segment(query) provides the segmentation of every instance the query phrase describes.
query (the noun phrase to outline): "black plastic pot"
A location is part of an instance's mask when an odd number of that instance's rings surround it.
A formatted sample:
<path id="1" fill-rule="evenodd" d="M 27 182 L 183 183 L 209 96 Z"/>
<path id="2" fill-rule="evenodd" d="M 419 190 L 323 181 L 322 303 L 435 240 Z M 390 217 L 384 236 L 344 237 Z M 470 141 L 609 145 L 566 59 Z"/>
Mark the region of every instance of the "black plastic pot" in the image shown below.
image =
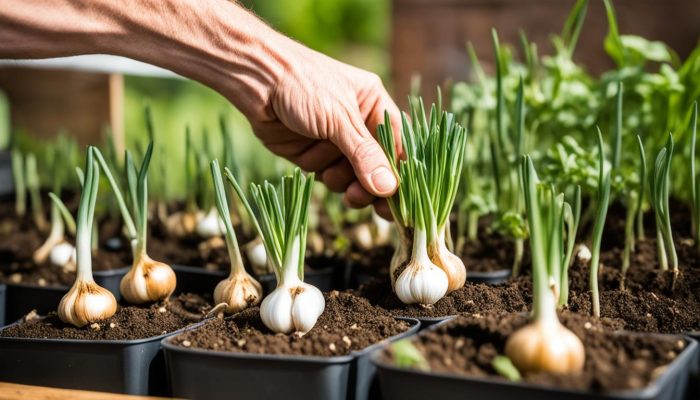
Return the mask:
<path id="1" fill-rule="evenodd" d="M 512 269 L 503 269 L 501 270 L 484 272 L 472 271 L 467 271 L 467 280 L 471 282 L 478 283 L 484 283 L 494 285 L 506 282 L 510 278 L 512 274 Z"/>
<path id="2" fill-rule="evenodd" d="M 700 399 L 700 351 L 698 351 L 696 355 L 696 360 L 690 368 L 690 383 L 687 391 L 686 400 L 696 400 Z M 689 336 L 697 342 L 700 343 L 700 330 L 695 332 L 690 332 Z"/>
<path id="3" fill-rule="evenodd" d="M 223 352 L 186 348 L 172 344 L 170 337 L 162 340 L 173 396 L 193 399 L 230 399 L 234 397 L 238 400 L 255 399 L 343 400 L 366 399 L 372 391 L 375 369 L 369 361 L 370 353 L 388 342 L 407 336 L 418 330 L 420 323 L 416 320 L 411 320 L 415 325 L 408 331 L 362 350 L 345 356 L 329 357 L 297 356 Z"/>
<path id="4" fill-rule="evenodd" d="M 7 321 L 15 321 L 21 318 L 29 312 L 35 310 L 40 314 L 47 314 L 48 312 L 55 311 L 63 296 L 68 292 L 69 288 L 65 286 L 41 286 L 30 284 L 19 283 L 19 284 L 8 283 L 6 297 L 6 315 Z M 123 276 L 128 272 L 129 267 L 117 269 L 93 272 L 93 276 L 96 283 L 112 292 L 118 302 L 121 298 L 121 294 L 119 290 L 119 285 Z"/>
<path id="5" fill-rule="evenodd" d="M 420 323 L 420 331 L 434 326 L 447 321 L 455 317 L 453 314 L 449 316 L 435 317 L 396 317 L 402 319 L 417 319 Z"/>
<path id="6" fill-rule="evenodd" d="M 4 326 L 6 322 L 6 292 L 7 288 L 5 284 L 0 284 L 0 327 Z"/>
<path id="7" fill-rule="evenodd" d="M 683 400 L 689 381 L 689 371 L 692 363 L 697 361 L 698 345 L 694 340 L 678 335 L 656 335 L 660 336 L 674 336 L 686 342 L 687 346 L 655 381 L 644 389 L 603 393 L 594 393 L 575 390 L 551 388 L 525 383 L 516 383 L 494 378 L 460 376 L 442 373 L 432 373 L 396 367 L 383 362 L 380 350 L 373 354 L 372 361 L 377 366 L 383 395 L 386 400 L 400 399 L 405 400 L 433 398 L 453 398 L 467 394 L 470 398 L 481 399 L 555 400 L 564 399 L 576 400 L 599 399 L 613 400 L 632 399 Z"/>
<path id="8" fill-rule="evenodd" d="M 86 340 L 64 339 L 37 339 L 0 337 L 0 376 L 3 381 L 44 386 L 143 395 L 149 394 L 168 395 L 167 377 L 164 359 L 160 344 L 162 338 L 182 332 L 180 330 L 168 334 L 137 340 Z"/>
<path id="9" fill-rule="evenodd" d="M 196 293 L 200 294 L 207 293 L 212 293 L 218 283 L 227 277 L 228 273 L 223 271 L 210 271 L 200 267 L 196 267 L 179 265 L 172 265 L 173 270 L 175 271 L 177 282 L 175 294 L 186 293 Z"/>

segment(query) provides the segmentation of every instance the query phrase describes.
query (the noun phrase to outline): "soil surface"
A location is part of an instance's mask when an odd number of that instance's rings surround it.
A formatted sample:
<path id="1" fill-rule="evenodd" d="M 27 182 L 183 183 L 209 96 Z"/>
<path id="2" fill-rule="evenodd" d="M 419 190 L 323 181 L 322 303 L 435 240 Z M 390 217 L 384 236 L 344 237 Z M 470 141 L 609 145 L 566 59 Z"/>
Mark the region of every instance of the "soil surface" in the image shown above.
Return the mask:
<path id="1" fill-rule="evenodd" d="M 560 314 L 560 321 L 583 341 L 586 351 L 586 360 L 584 369 L 580 374 L 566 375 L 545 373 L 525 374 L 524 381 L 551 387 L 586 390 L 597 392 L 646 388 L 686 346 L 682 340 L 612 332 L 620 327 L 619 323 L 593 319 L 569 312 Z M 505 379 L 496 373 L 491 364 L 494 357 L 504 352 L 505 343 L 509 335 L 527 323 L 527 318 L 521 314 L 509 314 L 493 313 L 487 315 L 459 317 L 433 331 L 427 331 L 413 340 L 416 346 L 425 357 L 432 371 L 436 372 L 499 379 Z M 387 350 L 385 357 L 392 357 L 391 352 Z"/>
<path id="2" fill-rule="evenodd" d="M 406 331 L 411 326 L 406 322 L 397 320 L 385 310 L 371 305 L 367 300 L 345 292 L 334 291 L 325 294 L 326 304 L 324 311 L 313 328 L 303 336 L 296 334 L 276 334 L 267 329 L 260 319 L 258 307 L 250 308 L 229 318 L 211 320 L 201 327 L 174 337 L 173 342 L 180 346 L 210 350 L 253 353 L 322 356 L 340 356 L 365 348 L 382 340 Z"/>
<path id="3" fill-rule="evenodd" d="M 500 285 L 479 284 L 467 281 L 463 287 L 450 293 L 431 306 L 426 307 L 418 305 L 407 305 L 401 302 L 392 290 L 389 278 L 372 281 L 360 287 L 356 294 L 367 298 L 370 302 L 387 310 L 394 316 L 432 318 L 449 316 L 464 313 L 482 313 L 491 311 L 526 312 L 532 300 L 530 280 L 523 278 L 512 280 Z"/>
<path id="4" fill-rule="evenodd" d="M 143 307 L 128 305 L 120 305 L 116 313 L 111 318 L 79 328 L 62 322 L 56 313 L 52 313 L 44 318 L 40 318 L 35 315 L 28 315 L 22 323 L 14 325 L 0 331 L 0 337 L 42 338 L 47 339 L 115 340 L 134 340 L 157 336 L 175 331 L 193 323 L 200 321 L 211 308 L 210 302 L 201 296 L 190 294 L 182 294 L 166 302 L 161 302 Z"/>

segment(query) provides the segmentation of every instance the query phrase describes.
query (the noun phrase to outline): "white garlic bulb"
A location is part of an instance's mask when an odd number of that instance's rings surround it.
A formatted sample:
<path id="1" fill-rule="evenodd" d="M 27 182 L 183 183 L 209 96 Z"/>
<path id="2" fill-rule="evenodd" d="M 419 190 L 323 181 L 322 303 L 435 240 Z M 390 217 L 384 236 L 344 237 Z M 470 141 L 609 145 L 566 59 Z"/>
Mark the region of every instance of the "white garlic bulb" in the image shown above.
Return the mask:
<path id="1" fill-rule="evenodd" d="M 428 245 L 428 254 L 431 261 L 446 273 L 448 280 L 447 294 L 464 286 L 467 274 L 466 268 L 462 260 L 448 249 L 445 243 L 444 232 L 438 235 L 438 239 Z"/>
<path id="2" fill-rule="evenodd" d="M 591 251 L 587 245 L 583 244 L 579 244 L 575 252 L 577 259 L 581 262 L 585 264 L 589 263 L 592 259 L 592 255 Z"/>
<path id="3" fill-rule="evenodd" d="M 49 254 L 49 259 L 52 265 L 61 267 L 65 267 L 70 264 L 76 264 L 76 250 L 74 246 L 67 242 L 63 242 L 58 244 L 52 248 Z"/>
<path id="4" fill-rule="evenodd" d="M 223 235 L 225 231 L 225 226 L 223 222 L 219 216 L 216 208 L 212 207 L 209 212 L 205 215 L 198 219 L 195 230 L 198 236 L 205 238 L 209 238 Z"/>
<path id="5" fill-rule="evenodd" d="M 263 271 L 267 269 L 267 255 L 266 250 L 264 245 L 260 239 L 257 239 L 252 242 L 248 243 L 245 247 L 246 255 L 248 259 L 255 271 Z"/>
<path id="6" fill-rule="evenodd" d="M 325 300 L 320 290 L 313 286 L 305 283 L 298 279 L 288 279 L 292 282 L 285 282 L 280 285 L 264 299 L 260 307 L 260 315 L 263 323 L 271 330 L 278 333 L 289 333 L 296 332 L 305 333 L 312 329 L 325 307 Z"/>
<path id="7" fill-rule="evenodd" d="M 434 264 L 427 258 L 420 260 L 412 259 L 398 277 L 394 285 L 394 289 L 397 296 L 404 304 L 415 304 L 428 305 L 433 304 L 439 300 L 446 294 L 448 286 L 448 280 L 445 272 Z"/>

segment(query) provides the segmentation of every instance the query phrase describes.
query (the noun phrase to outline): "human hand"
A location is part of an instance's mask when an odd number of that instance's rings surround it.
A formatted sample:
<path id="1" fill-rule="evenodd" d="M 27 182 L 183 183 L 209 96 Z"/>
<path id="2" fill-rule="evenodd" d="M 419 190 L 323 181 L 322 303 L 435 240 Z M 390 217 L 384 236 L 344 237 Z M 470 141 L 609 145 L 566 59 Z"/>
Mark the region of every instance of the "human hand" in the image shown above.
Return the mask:
<path id="1" fill-rule="evenodd" d="M 299 46 L 290 51 L 287 72 L 276 82 L 269 99 L 266 113 L 257 119 L 249 117 L 254 131 L 264 144 L 274 153 L 291 161 L 307 171 L 313 171 L 332 191 L 344 192 L 344 200 L 348 206 L 359 208 L 364 207 L 376 201 L 378 197 L 388 197 L 395 192 L 398 182 L 382 149 L 374 136 L 377 125 L 383 123 L 385 109 L 389 114 L 395 134 L 395 141 L 400 150 L 400 112 L 386 91 L 377 75 L 340 62 L 306 48 Z M 388 209 L 376 202 L 382 215 L 389 216 Z"/>

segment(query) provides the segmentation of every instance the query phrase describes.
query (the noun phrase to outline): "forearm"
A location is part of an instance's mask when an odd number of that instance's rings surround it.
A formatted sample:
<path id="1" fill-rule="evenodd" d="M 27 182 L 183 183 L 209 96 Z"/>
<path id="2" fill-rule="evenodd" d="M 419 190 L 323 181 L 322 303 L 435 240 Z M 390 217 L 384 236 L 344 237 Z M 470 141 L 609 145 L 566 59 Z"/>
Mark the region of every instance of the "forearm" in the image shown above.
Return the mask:
<path id="1" fill-rule="evenodd" d="M 85 0 L 5 0 L 0 11 L 0 58 L 37 58 L 96 53 L 121 55 L 163 67 L 213 87 L 226 96 L 245 114 L 260 119 L 271 113 L 267 108 L 270 94 L 279 78 L 291 67 L 279 48 L 288 53 L 301 46 L 276 32 L 238 5 L 224 0 Z"/>

